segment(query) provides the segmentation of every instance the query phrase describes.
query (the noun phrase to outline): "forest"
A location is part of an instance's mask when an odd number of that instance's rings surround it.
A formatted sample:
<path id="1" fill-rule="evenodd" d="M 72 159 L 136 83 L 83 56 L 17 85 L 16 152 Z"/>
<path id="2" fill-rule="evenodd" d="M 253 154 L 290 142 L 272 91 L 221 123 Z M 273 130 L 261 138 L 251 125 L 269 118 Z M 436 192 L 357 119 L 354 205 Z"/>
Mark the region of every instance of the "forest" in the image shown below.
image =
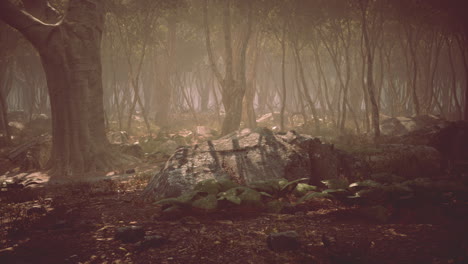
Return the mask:
<path id="1" fill-rule="evenodd" d="M 468 63 L 468 3 L 464 0 L 0 0 L 0 263 L 279 263 L 337 264 L 342 263 L 403 263 L 462 264 L 468 262 Z"/>

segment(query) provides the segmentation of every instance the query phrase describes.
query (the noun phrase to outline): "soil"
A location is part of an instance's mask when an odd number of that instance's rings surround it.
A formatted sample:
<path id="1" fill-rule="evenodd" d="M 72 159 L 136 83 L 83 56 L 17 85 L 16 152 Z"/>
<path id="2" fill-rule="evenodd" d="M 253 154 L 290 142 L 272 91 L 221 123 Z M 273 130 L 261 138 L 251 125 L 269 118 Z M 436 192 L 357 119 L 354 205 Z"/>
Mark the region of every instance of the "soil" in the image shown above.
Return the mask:
<path id="1" fill-rule="evenodd" d="M 208 214 L 186 215 L 173 220 L 161 217 L 161 208 L 141 199 L 140 195 L 149 178 L 148 173 L 116 179 L 95 182 L 38 186 L 3 192 L 0 197 L 0 263 L 162 263 L 352 263 L 468 263 L 468 251 L 467 204 L 461 204 L 417 207 L 399 211 L 389 223 L 382 224 L 363 217 L 357 213 L 357 208 L 325 200 L 314 201 L 289 214 L 269 214 L 252 211 L 220 212 Z M 134 225 L 143 227 L 147 235 L 160 235 L 166 240 L 162 245 L 145 246 L 140 243 L 125 243 L 115 238 L 116 228 Z M 269 249 L 266 242 L 269 233 L 294 230 L 299 234 L 300 248 L 292 251 L 276 252 Z M 36 213 L 33 208 L 42 208 Z M 323 242 L 332 240 L 332 245 Z"/>

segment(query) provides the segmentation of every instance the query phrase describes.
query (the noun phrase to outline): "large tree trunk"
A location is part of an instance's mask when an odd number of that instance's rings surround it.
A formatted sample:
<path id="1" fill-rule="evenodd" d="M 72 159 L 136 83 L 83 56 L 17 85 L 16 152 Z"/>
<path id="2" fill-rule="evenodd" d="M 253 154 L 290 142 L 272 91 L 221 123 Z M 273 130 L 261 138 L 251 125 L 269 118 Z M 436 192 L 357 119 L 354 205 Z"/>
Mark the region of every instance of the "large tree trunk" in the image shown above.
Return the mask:
<path id="1" fill-rule="evenodd" d="M 162 68 L 162 72 L 160 85 L 157 90 L 155 94 L 156 109 L 156 113 L 155 118 L 156 124 L 162 127 L 167 127 L 169 124 L 169 116 L 171 104 L 171 97 L 173 88 L 171 82 L 171 77 L 174 73 L 174 64 L 176 52 L 175 48 L 176 44 L 177 20 L 175 16 L 171 16 L 168 22 L 167 45 L 166 65 Z"/>
<path id="2" fill-rule="evenodd" d="M 101 5 L 97 2 L 89 0 L 70 0 L 68 11 L 64 20 L 56 25 L 44 24 L 21 11 L 7 1 L 0 1 L 0 12 L 1 18 L 24 34 L 27 39 L 34 45 L 40 54 L 47 80 L 52 112 L 52 152 L 49 164 L 53 170 L 53 175 L 62 176 L 81 175 L 98 170 L 109 169 L 114 163 L 115 158 L 109 150 L 110 145 L 105 134 L 103 100 L 103 90 L 101 76 L 101 67 L 100 46 L 102 30 L 104 20 Z"/>

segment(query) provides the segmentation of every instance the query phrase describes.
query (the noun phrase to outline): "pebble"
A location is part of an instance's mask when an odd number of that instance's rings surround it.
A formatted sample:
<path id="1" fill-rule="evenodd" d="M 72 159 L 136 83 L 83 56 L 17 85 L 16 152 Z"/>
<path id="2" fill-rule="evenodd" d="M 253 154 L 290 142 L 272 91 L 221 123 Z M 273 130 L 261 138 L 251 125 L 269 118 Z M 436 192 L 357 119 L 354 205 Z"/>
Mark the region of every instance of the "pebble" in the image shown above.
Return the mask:
<path id="1" fill-rule="evenodd" d="M 117 228 L 115 238 L 125 243 L 133 243 L 139 241 L 143 239 L 145 235 L 145 232 L 142 226 L 125 226 L 127 227 L 123 227 Z"/>
<path id="2" fill-rule="evenodd" d="M 269 249 L 276 252 L 281 251 L 285 251 L 298 249 L 300 247 L 300 243 L 298 239 L 298 233 L 295 231 L 285 231 L 287 232 L 271 233 L 267 238 L 267 244 Z"/>

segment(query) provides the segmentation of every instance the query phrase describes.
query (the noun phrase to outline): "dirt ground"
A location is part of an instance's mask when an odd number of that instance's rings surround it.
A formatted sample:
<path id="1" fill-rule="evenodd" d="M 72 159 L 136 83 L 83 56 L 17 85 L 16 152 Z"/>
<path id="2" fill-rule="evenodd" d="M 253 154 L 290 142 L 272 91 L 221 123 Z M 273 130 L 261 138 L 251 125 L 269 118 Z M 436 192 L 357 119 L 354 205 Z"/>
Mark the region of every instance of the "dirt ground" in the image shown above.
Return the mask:
<path id="1" fill-rule="evenodd" d="M 270 214 L 254 212 L 223 212 L 201 215 L 189 215 L 174 219 L 161 218 L 161 208 L 141 199 L 141 192 L 149 179 L 149 175 L 130 176 L 125 180 L 107 180 L 94 183 L 61 184 L 56 186 L 26 188 L 1 193 L 0 210 L 0 263 L 48 263 L 212 263 L 419 263 L 468 263 L 468 227 L 467 204 L 455 204 L 444 206 L 426 206 L 419 208 L 410 208 L 397 212 L 389 223 L 376 223 L 357 214 L 356 208 L 325 200 L 314 201 L 289 214 Z M 160 235 L 164 241 L 156 245 L 146 246 L 140 243 L 125 243 L 115 238 L 116 228 L 133 225 L 142 226 L 147 235 Z M 269 233 L 294 230 L 299 234 L 300 248 L 292 251 L 274 252 L 267 247 L 266 239 Z M 323 241 L 331 238 L 335 243 L 326 247 Z"/>

